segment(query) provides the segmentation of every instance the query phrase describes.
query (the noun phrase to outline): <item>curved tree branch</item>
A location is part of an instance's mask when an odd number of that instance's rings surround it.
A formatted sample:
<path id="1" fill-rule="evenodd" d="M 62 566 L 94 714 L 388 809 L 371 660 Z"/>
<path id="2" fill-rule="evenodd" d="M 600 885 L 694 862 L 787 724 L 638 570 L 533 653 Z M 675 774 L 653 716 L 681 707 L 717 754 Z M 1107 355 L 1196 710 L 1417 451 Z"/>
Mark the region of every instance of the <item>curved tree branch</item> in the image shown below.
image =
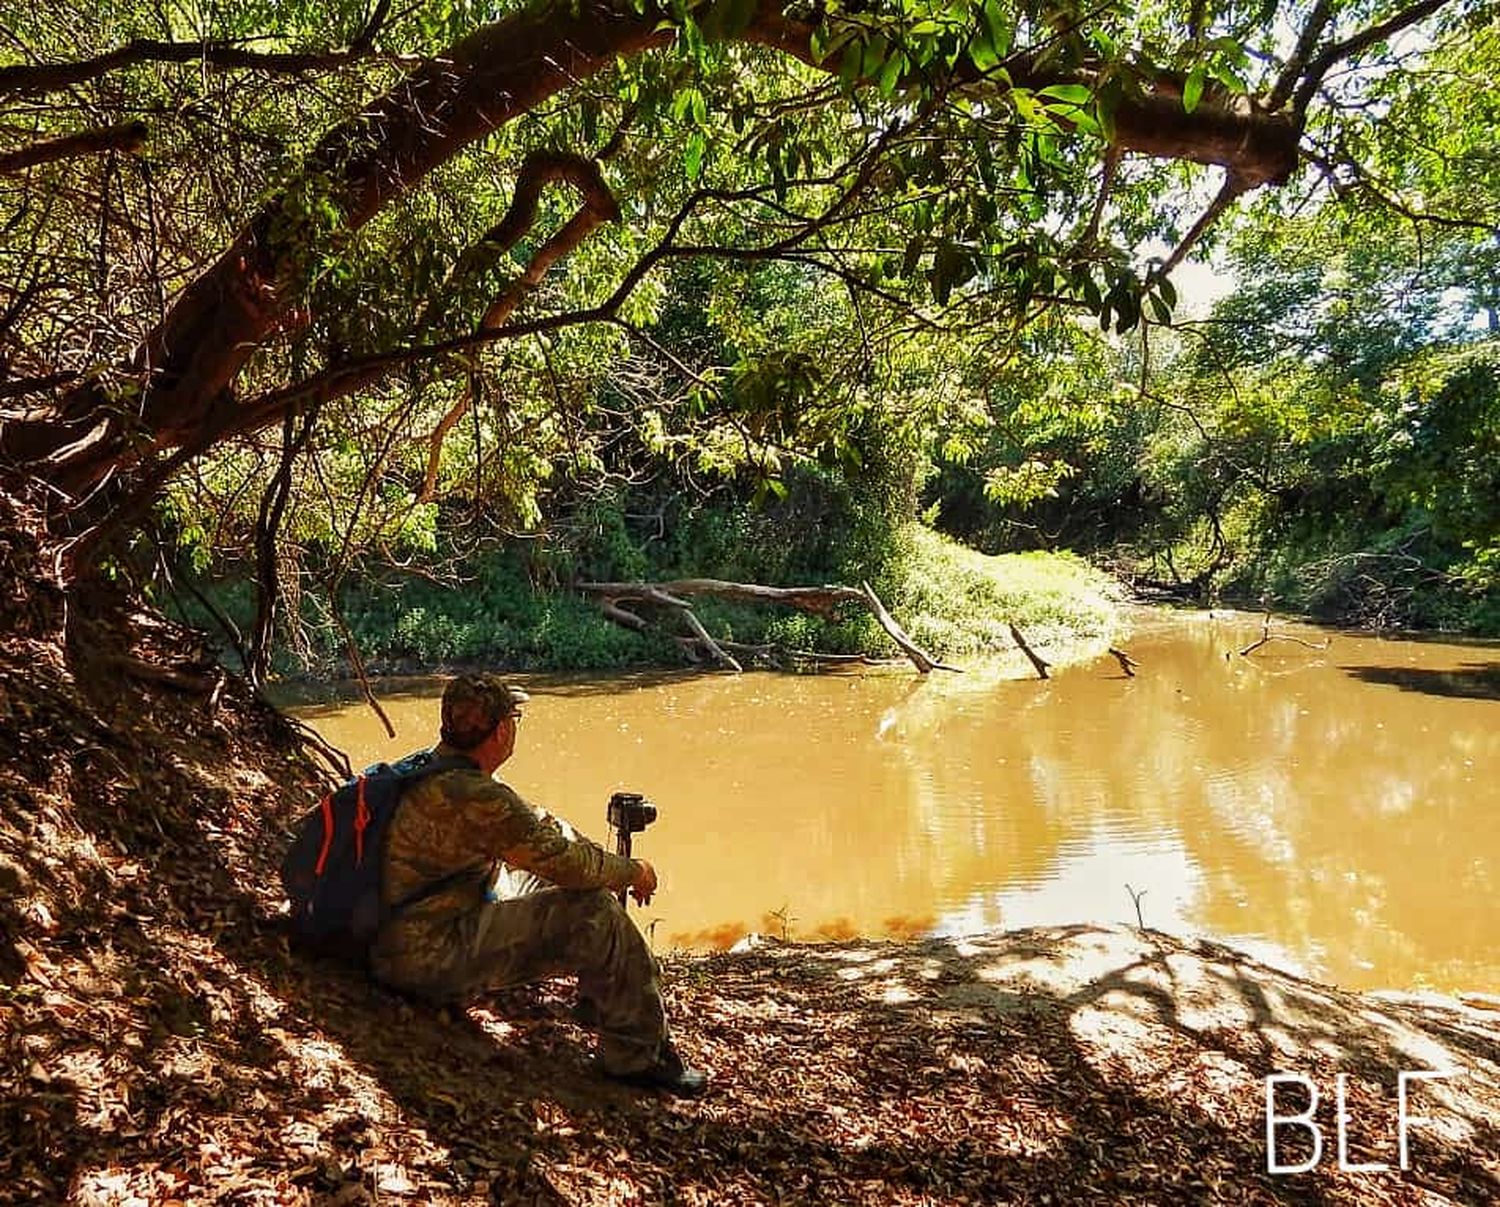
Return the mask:
<path id="1" fill-rule="evenodd" d="M 1298 84 L 1293 105 L 1293 112 L 1300 118 L 1306 111 L 1327 73 L 1334 65 L 1359 53 L 1370 46 L 1387 39 L 1427 18 L 1449 4 L 1452 0 L 1420 0 L 1416 4 L 1397 13 L 1387 20 L 1364 30 L 1326 48 L 1309 63 Z"/>
<path id="2" fill-rule="evenodd" d="M 1266 102 L 1267 109 L 1273 111 L 1279 110 L 1291 96 L 1333 14 L 1331 0 L 1317 0 L 1306 19 L 1297 43 L 1278 77 Z"/>
<path id="3" fill-rule="evenodd" d="M 1246 186 L 1229 173 L 1219 192 L 1163 263 L 1153 271 L 1153 277 L 1160 278 L 1168 276 L 1236 198 L 1245 191 Z"/>
<path id="4" fill-rule="evenodd" d="M 502 220 L 478 244 L 482 255 L 473 259 L 461 270 L 469 273 L 513 247 L 535 222 L 542 187 L 549 181 L 568 181 L 583 195 L 582 205 L 571 219 L 541 245 L 520 275 L 506 285 L 477 325 L 480 332 L 500 331 L 529 291 L 538 285 L 555 262 L 576 248 L 603 223 L 619 221 L 620 210 L 595 161 L 565 153 L 533 152 L 524 162 L 512 202 Z M 447 435 L 472 405 L 477 382 L 471 377 L 456 403 L 443 415 L 428 439 L 428 457 L 419 499 L 424 502 L 434 497 L 442 447 Z"/>
<path id="5" fill-rule="evenodd" d="M 483 28 L 456 44 L 442 60 L 424 65 L 353 120 L 327 134 L 306 162 L 304 180 L 326 182 L 328 199 L 343 216 L 343 231 L 358 229 L 386 205 L 456 153 L 559 92 L 613 64 L 616 58 L 671 41 L 672 33 L 626 6 L 597 1 L 573 7 L 565 3 L 532 9 Z M 283 326 L 303 284 L 297 275 L 313 235 L 304 222 L 289 220 L 284 204 L 275 200 L 257 215 L 217 262 L 187 288 L 137 352 L 133 369 L 148 376 L 136 422 L 143 436 L 137 456 L 188 443 L 223 420 L 215 413 L 237 407 L 228 390 L 244 364 L 261 344 Z M 45 426 L 13 424 L 0 433 L 0 451 L 27 462 L 95 430 L 100 409 L 109 404 L 95 386 L 65 396 L 61 423 Z M 123 416 L 111 414 L 106 433 L 54 467 L 64 486 L 87 486 L 118 461 L 125 433 Z"/>
<path id="6" fill-rule="evenodd" d="M 134 152 L 144 144 L 148 131 L 145 122 L 130 121 L 36 143 L 0 154 L 0 175 L 16 174 L 31 167 L 60 160 L 115 151 Z"/>

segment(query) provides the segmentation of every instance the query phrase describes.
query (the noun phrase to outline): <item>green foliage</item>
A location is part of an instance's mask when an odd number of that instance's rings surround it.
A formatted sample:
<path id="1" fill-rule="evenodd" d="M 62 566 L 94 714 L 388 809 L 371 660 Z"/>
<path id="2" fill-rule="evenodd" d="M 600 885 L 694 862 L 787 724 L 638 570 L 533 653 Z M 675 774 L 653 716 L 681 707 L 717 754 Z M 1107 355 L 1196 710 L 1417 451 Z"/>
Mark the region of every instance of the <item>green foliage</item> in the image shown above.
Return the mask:
<path id="1" fill-rule="evenodd" d="M 923 499 L 941 528 L 986 551 L 1033 548 L 1100 549 L 1135 532 L 1142 508 L 1140 463 L 1152 425 L 1152 410 L 1130 379 L 1136 374 L 1130 353 L 1076 320 L 1060 316 L 1035 323 L 1018 341 L 1017 353 L 997 370 L 978 364 L 976 386 L 983 382 L 985 402 L 937 429 L 931 447 L 937 471 L 926 483 Z"/>
<path id="2" fill-rule="evenodd" d="M 1008 625 L 1015 623 L 1033 644 L 1102 641 L 1111 635 L 1117 614 L 1107 578 L 1074 556 L 1034 552 L 996 556 L 984 555 L 916 524 L 907 528 L 908 551 L 888 603 L 916 644 L 939 656 L 958 658 L 1003 654 L 1015 649 Z"/>
<path id="3" fill-rule="evenodd" d="M 1310 5 L 1238 0 L 1180 6 L 1128 1 L 1086 9 L 1053 0 L 882 0 L 787 10 L 815 22 L 807 63 L 739 40 L 769 10 L 745 0 L 629 4 L 677 41 L 671 50 L 588 65 L 568 89 L 461 149 L 371 215 L 320 148 L 373 135 L 367 118 L 407 67 L 516 14 L 573 18 L 577 6 L 419 0 L 392 10 L 371 57 L 298 75 L 197 62 L 134 64 L 78 84 L 65 102 L 7 97 L 6 147 L 75 130 L 79 117 L 150 116 L 145 153 L 45 166 L 0 188 L 10 272 L 5 362 L 28 374 L 58 367 L 98 377 L 127 418 L 142 386 L 128 371 L 165 306 L 243 231 L 283 248 L 275 279 L 244 284 L 290 309 L 223 394 L 243 410 L 328 370 L 398 355 L 399 368 L 317 406 L 315 438 L 289 465 L 293 503 L 275 546 L 292 618 L 311 624 L 329 657 L 327 591 L 339 591 L 359 639 L 382 658 L 619 664 L 640 645 L 553 591 L 572 580 L 700 574 L 781 583 L 868 578 L 896 597 L 938 556 L 910 524 L 920 510 L 984 549 L 1130 546 L 1156 573 L 1319 599 L 1307 569 L 1416 559 L 1430 588 L 1485 610 L 1496 566 L 1493 360 L 1471 351 L 1473 317 L 1500 307 L 1493 74 L 1500 57 L 1493 6 L 1457 2 L 1410 38 L 1372 42 L 1323 86 L 1305 148 L 1319 166 L 1237 228 L 1229 253 L 1241 287 L 1192 338 L 1166 335 L 1179 301 L 1146 249 L 1176 243 L 1202 209 L 1204 169 L 1105 155 L 1124 105 L 1181 84 L 1182 117 L 1273 86 Z M 267 1 L 196 8 L 74 3 L 16 9 L 6 59 L 18 64 L 102 54 L 133 38 L 201 38 L 287 53 L 351 43 L 369 16 L 365 4 Z M 276 425 L 221 444 L 169 484 L 157 518 L 183 564 L 200 577 L 248 574 L 265 493 L 282 466 Z M 591 158 L 620 213 L 537 280 L 522 274 L 580 212 L 576 190 L 555 180 L 540 191 L 535 223 L 512 240 L 499 237 L 529 155 L 566 148 Z M 726 626 L 855 649 L 872 638 L 864 620 L 832 627 L 723 612 Z M 939 647 L 972 639 L 941 593 L 910 597 Z M 1386 17 L 1386 7 L 1336 3 L 1324 42 Z M 476 325 L 499 296 L 513 299 L 511 338 L 473 345 Z M 463 583 L 454 597 L 392 565 Z M 473 532 L 513 547 L 478 553 Z"/>

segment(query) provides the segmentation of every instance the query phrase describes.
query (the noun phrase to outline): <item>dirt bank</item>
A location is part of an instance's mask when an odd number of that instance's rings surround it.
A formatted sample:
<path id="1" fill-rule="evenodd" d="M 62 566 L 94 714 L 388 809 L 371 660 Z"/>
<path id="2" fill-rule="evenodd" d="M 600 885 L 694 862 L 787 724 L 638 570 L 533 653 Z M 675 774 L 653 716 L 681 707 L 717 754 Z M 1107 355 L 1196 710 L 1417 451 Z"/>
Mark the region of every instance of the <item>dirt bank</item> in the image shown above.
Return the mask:
<path id="1" fill-rule="evenodd" d="M 193 637 L 107 593 L 62 598 L 24 541 L 0 542 L 7 585 L 0 669 L 0 1201 L 52 1203 L 1020 1203 L 1177 1202 L 1482 1203 L 1500 1200 L 1499 1014 L 1440 1000 L 1425 1003 L 1352 996 L 1271 971 L 1230 950 L 1127 929 L 1065 929 L 906 944 L 766 945 L 747 953 L 667 961 L 682 1046 L 718 1076 L 708 1100 L 681 1104 L 608 1087 L 591 1074 L 563 984 L 497 996 L 462 1014 L 421 1011 L 347 973 L 290 957 L 279 921 L 274 872 L 282 826 L 306 804 L 319 775 L 279 716 L 215 670 Z M 1266 1175 L 1263 1076 L 1281 1069 L 1311 1076 L 1324 1094 L 1325 1160 L 1310 1174 Z M 1410 1171 L 1339 1172 L 1331 1115 L 1335 1073 L 1349 1073 L 1350 1162 L 1395 1161 L 1396 1074 L 1412 1068 L 1463 1072 L 1416 1088 Z M 1303 1151 L 1289 1128 L 1283 1160 Z"/>

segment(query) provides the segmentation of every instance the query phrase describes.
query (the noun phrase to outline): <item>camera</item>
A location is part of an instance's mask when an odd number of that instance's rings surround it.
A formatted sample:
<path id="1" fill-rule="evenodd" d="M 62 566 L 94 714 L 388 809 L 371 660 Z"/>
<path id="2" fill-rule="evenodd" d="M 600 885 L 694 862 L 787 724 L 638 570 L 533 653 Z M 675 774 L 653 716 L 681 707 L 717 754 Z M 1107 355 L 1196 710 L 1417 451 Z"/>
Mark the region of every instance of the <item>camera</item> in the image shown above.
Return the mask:
<path id="1" fill-rule="evenodd" d="M 622 835 L 643 832 L 657 817 L 657 807 L 639 793 L 617 792 L 610 797 L 607 810 L 607 820 L 609 825 Z"/>

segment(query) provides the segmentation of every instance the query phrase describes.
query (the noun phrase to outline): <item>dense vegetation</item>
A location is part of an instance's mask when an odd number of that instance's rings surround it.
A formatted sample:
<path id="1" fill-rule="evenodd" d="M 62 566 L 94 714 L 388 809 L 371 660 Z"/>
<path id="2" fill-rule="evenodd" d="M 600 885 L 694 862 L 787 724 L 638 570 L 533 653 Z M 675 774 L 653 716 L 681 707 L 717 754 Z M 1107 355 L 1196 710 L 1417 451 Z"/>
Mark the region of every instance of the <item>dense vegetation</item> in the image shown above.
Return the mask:
<path id="1" fill-rule="evenodd" d="M 944 462 L 925 495 L 950 531 L 980 548 L 1068 548 L 1104 555 L 1128 576 L 1181 597 L 1275 604 L 1350 623 L 1500 633 L 1500 347 L 1479 280 L 1422 266 L 1423 249 L 1327 208 L 1311 218 L 1248 223 L 1226 242 L 1238 286 L 1203 319 L 1182 321 L 1151 349 L 1121 346 L 1064 323 L 1034 332 L 1028 354 L 992 405 L 997 419 L 978 455 Z"/>

